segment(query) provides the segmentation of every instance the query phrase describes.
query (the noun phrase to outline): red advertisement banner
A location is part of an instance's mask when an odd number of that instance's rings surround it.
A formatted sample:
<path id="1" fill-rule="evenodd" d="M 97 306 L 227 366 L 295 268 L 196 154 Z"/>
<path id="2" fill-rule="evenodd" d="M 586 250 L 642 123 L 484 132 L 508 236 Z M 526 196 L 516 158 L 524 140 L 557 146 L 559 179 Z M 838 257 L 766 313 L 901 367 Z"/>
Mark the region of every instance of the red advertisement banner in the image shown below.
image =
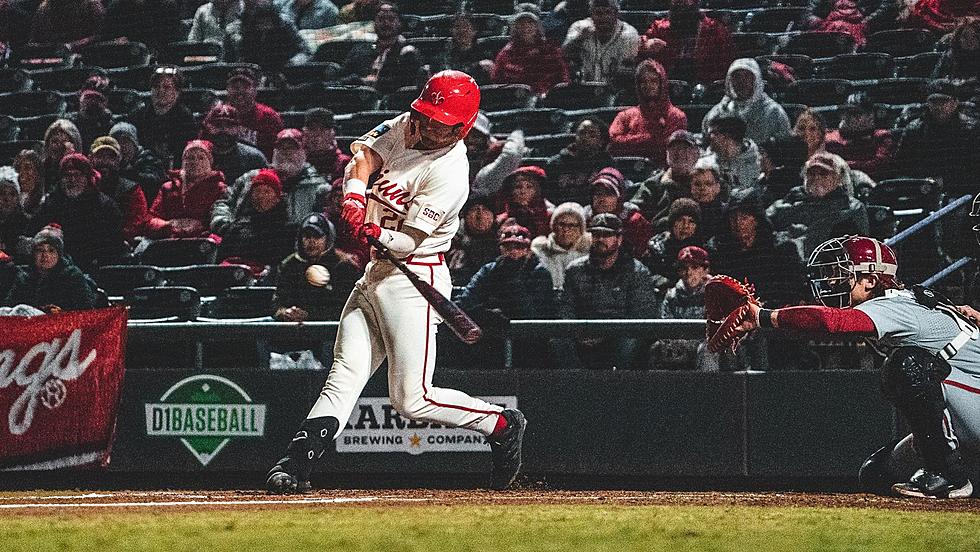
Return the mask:
<path id="1" fill-rule="evenodd" d="M 0 317 L 0 470 L 40 470 L 87 466 L 107 466 L 109 459 L 124 372 L 127 315 L 124 306 L 33 317 Z"/>

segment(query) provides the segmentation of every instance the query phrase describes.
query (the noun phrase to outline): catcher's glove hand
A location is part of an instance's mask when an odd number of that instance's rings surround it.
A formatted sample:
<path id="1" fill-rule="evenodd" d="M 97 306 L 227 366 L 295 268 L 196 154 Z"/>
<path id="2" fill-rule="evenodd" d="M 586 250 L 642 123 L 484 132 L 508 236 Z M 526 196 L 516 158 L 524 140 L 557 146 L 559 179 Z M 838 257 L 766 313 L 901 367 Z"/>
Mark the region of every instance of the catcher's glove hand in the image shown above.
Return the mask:
<path id="1" fill-rule="evenodd" d="M 716 275 L 709 278 L 705 286 L 705 306 L 707 346 L 711 352 L 716 353 L 726 350 L 735 351 L 739 343 L 750 331 L 744 323 L 753 316 L 751 305 L 760 306 L 754 294 L 754 285 L 742 283 L 727 275 Z"/>

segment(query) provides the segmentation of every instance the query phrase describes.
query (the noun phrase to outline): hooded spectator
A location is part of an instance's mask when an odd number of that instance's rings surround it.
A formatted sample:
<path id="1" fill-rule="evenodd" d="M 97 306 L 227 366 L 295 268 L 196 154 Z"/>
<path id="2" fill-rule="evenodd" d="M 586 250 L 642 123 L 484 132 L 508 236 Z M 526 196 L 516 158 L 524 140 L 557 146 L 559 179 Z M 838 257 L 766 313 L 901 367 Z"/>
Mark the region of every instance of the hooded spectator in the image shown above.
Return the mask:
<path id="1" fill-rule="evenodd" d="M 222 45 L 226 51 L 235 52 L 241 40 L 241 25 L 245 4 L 244 0 L 213 0 L 198 7 L 195 13 L 191 28 L 186 39 L 191 42 L 213 42 Z"/>
<path id="2" fill-rule="evenodd" d="M 534 237 L 548 234 L 551 215 L 554 205 L 547 201 L 542 194 L 542 187 L 547 179 L 547 174 L 544 169 L 536 166 L 525 166 L 517 169 L 508 176 L 504 183 L 503 190 L 504 207 L 502 212 L 497 215 L 497 222 L 502 223 L 506 220 L 512 218 L 519 224 L 529 229 Z"/>
<path id="3" fill-rule="evenodd" d="M 121 149 L 119 143 L 113 138 L 109 136 L 97 138 L 92 144 L 90 157 L 94 168 L 98 171 L 101 177 L 99 181 L 99 190 L 112 199 L 120 209 L 123 220 L 123 237 L 132 244 L 136 237 L 142 235 L 148 216 L 147 203 L 142 191 L 135 181 L 121 176 L 120 166 L 121 162 Z"/>
<path id="4" fill-rule="evenodd" d="M 120 149 L 120 164 L 119 173 L 121 177 L 137 182 L 149 204 L 156 196 L 160 187 L 167 177 L 167 165 L 149 150 L 141 146 L 139 141 L 136 127 L 129 123 L 119 122 L 110 129 L 109 136 L 117 141 Z"/>
<path id="5" fill-rule="evenodd" d="M 171 179 L 162 186 L 149 212 L 149 219 L 146 226 L 146 235 L 151 238 L 203 237 L 209 234 L 210 216 L 213 204 L 224 195 L 227 189 L 221 172 L 213 168 L 212 144 L 205 140 L 192 140 L 185 146 L 182 169 L 170 173 Z"/>
<path id="6" fill-rule="evenodd" d="M 935 79 L 949 79 L 955 82 L 967 82 L 976 87 L 980 78 L 980 19 L 965 19 L 956 29 L 952 35 L 949 48 L 940 58 L 931 76 Z"/>
<path id="7" fill-rule="evenodd" d="M 327 109 L 318 107 L 307 110 L 302 130 L 303 146 L 307 160 L 324 179 L 328 184 L 343 176 L 345 167 L 352 157 L 339 148 L 336 138 L 336 127 L 333 113 Z"/>
<path id="8" fill-rule="evenodd" d="M 623 220 L 624 245 L 634 258 L 643 259 L 647 253 L 647 246 L 654 233 L 652 225 L 642 214 L 636 205 L 625 200 L 626 186 L 626 179 L 619 170 L 612 167 L 606 167 L 597 172 L 592 181 L 591 203 L 585 209 L 585 216 L 590 219 L 597 214 L 610 213 L 617 215 Z"/>
<path id="9" fill-rule="evenodd" d="M 309 214 L 322 210 L 322 206 L 318 204 L 318 199 L 322 194 L 322 188 L 328 188 L 329 184 L 306 160 L 305 152 L 302 147 L 303 133 L 297 129 L 283 129 L 276 138 L 271 170 L 281 182 L 281 187 L 284 191 L 283 204 L 286 214 L 286 223 L 298 226 Z M 224 235 L 228 225 L 241 216 L 248 206 L 247 199 L 250 193 L 250 188 L 256 176 L 266 169 L 248 171 L 230 186 L 225 196 L 215 202 L 212 213 L 210 226 L 215 233 Z"/>
<path id="10" fill-rule="evenodd" d="M 76 50 L 97 40 L 98 36 L 102 34 L 105 17 L 105 9 L 101 0 L 42 0 L 34 13 L 31 25 L 31 42 L 45 44 L 67 44 L 71 50 Z"/>
<path id="11" fill-rule="evenodd" d="M 26 234 L 29 221 L 28 217 L 24 212 L 19 202 L 20 190 L 17 171 L 11 166 L 1 166 L 0 171 L 0 252 L 4 252 L 11 257 L 16 255 L 20 245 L 26 238 Z"/>
<path id="12" fill-rule="evenodd" d="M 65 250 L 77 267 L 88 272 L 98 267 L 124 261 L 128 253 L 124 240 L 122 215 L 115 201 L 99 190 L 100 174 L 95 170 L 87 157 L 77 152 L 66 155 L 61 161 L 61 186 L 47 196 L 32 220 L 30 232 L 34 232 L 51 223 L 58 223 L 63 231 Z"/>
<path id="13" fill-rule="evenodd" d="M 197 135 L 198 126 L 190 109 L 182 100 L 181 96 L 184 83 L 182 71 L 179 67 L 171 65 L 155 67 L 150 79 L 150 97 L 142 106 L 129 115 L 130 120 L 139 133 L 133 133 L 133 142 L 140 144 L 162 162 L 164 172 L 179 164 L 184 145 Z M 162 178 L 152 189 L 144 187 L 144 192 L 150 198 L 149 192 L 155 192 L 162 182 Z M 143 186 L 149 186 L 148 182 L 138 178 L 133 178 Z M 111 135 L 122 142 L 121 138 L 110 131 Z M 128 147 L 123 143 L 124 150 Z"/>
<path id="14" fill-rule="evenodd" d="M 482 266 L 491 261 L 499 255 L 496 231 L 498 227 L 495 218 L 492 201 L 486 196 L 470 195 L 460 212 L 461 225 L 453 240 L 451 249 L 446 255 L 446 260 L 454 285 L 464 286 Z"/>
<path id="15" fill-rule="evenodd" d="M 302 64 L 309 58 L 310 52 L 306 42 L 301 36 L 294 22 L 284 18 L 270 0 L 259 0 L 245 12 L 242 22 L 242 38 L 239 49 L 241 62 L 257 64 L 265 70 L 278 71 L 288 64 Z"/>
<path id="16" fill-rule="evenodd" d="M 562 319 L 631 319 L 656 317 L 658 307 L 649 270 L 623 250 L 622 221 L 615 215 L 606 213 L 594 216 L 589 225 L 592 241 L 589 255 L 572 261 L 566 269 L 564 291 L 560 296 L 559 311 Z M 557 365 L 565 367 L 581 366 L 594 369 L 630 369 L 637 365 L 640 341 L 634 337 L 582 337 L 571 343 L 560 339 L 556 352 L 562 355 L 558 358 Z M 572 351 L 577 351 L 577 356 L 566 356 Z"/>
<path id="17" fill-rule="evenodd" d="M 727 69 L 734 59 L 734 54 L 737 50 L 731 34 L 723 22 L 705 15 L 700 9 L 699 0 L 671 0 L 668 17 L 654 20 L 641 38 L 640 56 L 653 58 L 661 63 L 673 78 L 690 82 L 708 83 L 725 78 Z"/>
<path id="18" fill-rule="evenodd" d="M 557 290 L 563 289 L 565 277 L 565 269 L 574 260 L 588 255 L 591 247 L 591 234 L 587 231 L 585 211 L 578 203 L 568 202 L 559 205 L 554 209 L 551 219 L 551 232 L 546 236 L 536 236 L 531 243 L 531 249 L 551 275 L 553 287 Z"/>
<path id="19" fill-rule="evenodd" d="M 498 192 L 502 186 L 506 177 L 520 166 L 527 150 L 525 146 L 524 132 L 520 129 L 513 130 L 504 141 L 492 136 L 492 126 L 486 115 L 480 112 L 472 129 L 464 138 L 470 170 L 470 186 L 471 192 L 489 196 Z"/>
<path id="20" fill-rule="evenodd" d="M 926 29 L 941 34 L 951 33 L 964 21 L 980 17 L 980 2 L 973 0 L 918 0 L 912 6 L 906 23 L 908 27 Z"/>
<path id="21" fill-rule="evenodd" d="M 43 148 L 41 156 L 45 185 L 45 193 L 50 192 L 59 188 L 61 179 L 60 168 L 60 163 L 63 157 L 74 152 L 82 152 L 83 148 L 81 135 L 76 125 L 68 119 L 57 119 L 45 130 Z"/>
<path id="22" fill-rule="evenodd" d="M 292 251 L 297 229 L 302 220 L 292 225 L 288 218 L 287 206 L 284 200 L 283 185 L 275 171 L 270 169 L 261 169 L 251 178 L 245 200 L 245 204 L 223 233 L 217 257 L 225 262 L 248 265 L 258 280 L 266 275 Z"/>
<path id="23" fill-rule="evenodd" d="M 76 125 L 80 132 L 82 143 L 87 148 L 97 137 L 107 135 L 112 125 L 112 114 L 108 107 L 108 99 L 106 94 L 109 89 L 109 81 L 107 77 L 101 74 L 96 74 L 89 77 L 82 86 L 79 97 L 79 110 L 69 115 L 69 119 Z"/>
<path id="24" fill-rule="evenodd" d="M 546 40 L 536 5 L 522 4 L 525 9 L 516 13 L 510 27 L 510 40 L 496 56 L 491 79 L 494 84 L 525 84 L 531 87 L 534 94 L 543 95 L 556 84 L 570 81 L 567 62 L 561 50 Z"/>
<path id="25" fill-rule="evenodd" d="M 667 140 L 674 132 L 687 129 L 687 116 L 678 108 L 672 104 L 669 95 L 669 83 L 666 72 L 660 64 L 652 60 L 643 60 L 635 70 L 635 83 L 638 102 L 637 106 L 628 108 L 617 114 L 609 130 L 610 138 L 609 153 L 614 156 L 636 156 L 647 157 L 658 166 L 662 166 L 666 160 Z"/>
<path id="26" fill-rule="evenodd" d="M 835 236 L 848 235 L 867 235 L 869 230 L 868 216 L 865 206 L 858 200 L 849 196 L 843 185 L 845 175 L 848 170 L 845 163 L 837 162 L 834 154 L 825 153 L 812 156 L 806 163 L 803 186 L 792 189 L 784 198 L 775 202 L 766 209 L 766 216 L 777 231 L 785 230 L 798 242 L 802 258 L 807 258 L 818 245 Z"/>
<path id="27" fill-rule="evenodd" d="M 587 117 L 576 124 L 574 141 L 550 159 L 547 165 L 552 172 L 551 179 L 546 195 L 549 199 L 558 202 L 574 201 L 582 205 L 589 205 L 591 193 L 591 177 L 602 168 L 613 165 L 613 159 L 607 151 L 609 140 L 609 131 L 607 125 L 597 118 Z"/>
<path id="28" fill-rule="evenodd" d="M 366 85 L 375 88 L 379 93 L 386 94 L 394 91 L 403 86 L 415 86 L 425 81 L 422 55 L 414 46 L 410 45 L 401 33 L 403 24 L 398 7 L 392 2 L 381 2 L 374 15 L 374 30 L 377 38 L 373 44 L 358 44 L 351 49 L 343 64 L 344 73 L 348 75 L 342 82 L 346 84 Z"/>
<path id="29" fill-rule="evenodd" d="M 826 134 L 825 147 L 827 152 L 838 155 L 844 159 L 852 170 L 861 170 L 875 180 L 880 180 L 895 175 L 894 158 L 896 148 L 891 131 L 875 127 L 875 105 L 871 97 L 863 92 L 849 95 L 839 128 Z"/>
<path id="30" fill-rule="evenodd" d="M 692 199 L 682 198 L 672 202 L 668 217 L 668 230 L 660 233 L 651 238 L 648 245 L 649 251 L 646 264 L 650 269 L 656 289 L 662 294 L 676 283 L 678 277 L 675 266 L 678 253 L 684 248 L 691 245 L 704 246 L 705 240 L 699 229 L 701 214 L 698 204 Z"/>
<path id="31" fill-rule="evenodd" d="M 94 283 L 74 264 L 66 252 L 62 229 L 55 223 L 41 229 L 31 241 L 31 250 L 33 261 L 26 275 L 13 285 L 3 302 L 7 307 L 24 304 L 49 312 L 82 310 L 96 308 L 98 300 Z"/>
<path id="32" fill-rule="evenodd" d="M 259 150 L 252 146 L 239 141 L 239 137 L 243 134 L 243 130 L 237 109 L 229 104 L 218 104 L 210 110 L 203 122 L 200 137 L 213 144 L 213 162 L 214 168 L 222 173 L 227 181 L 234 182 L 243 174 L 251 170 L 267 167 L 267 159 Z"/>
<path id="33" fill-rule="evenodd" d="M 256 147 L 268 158 L 271 156 L 277 134 L 283 129 L 284 125 L 278 112 L 269 106 L 256 101 L 259 82 L 259 76 L 250 67 L 237 67 L 228 73 L 226 86 L 227 96 L 227 103 L 237 109 L 238 119 L 242 129 L 239 140 Z"/>
<path id="34" fill-rule="evenodd" d="M 749 189 L 755 187 L 760 174 L 759 157 L 758 149 L 754 141 L 746 137 L 746 125 L 742 119 L 734 115 L 723 115 L 714 119 L 709 123 L 707 133 L 709 145 L 705 157 L 718 165 L 720 173 L 731 191 L 739 189 Z"/>
<path id="35" fill-rule="evenodd" d="M 335 249 L 336 232 L 333 224 L 320 214 L 310 214 L 300 227 L 295 237 L 295 252 L 284 259 L 279 266 L 275 293 L 273 297 L 273 315 L 276 320 L 292 322 L 338 320 L 349 295 L 362 271 L 357 265 L 351 262 L 347 255 L 339 254 Z"/>
<path id="36" fill-rule="evenodd" d="M 26 215 L 33 215 L 42 202 L 46 192 L 43 174 L 43 164 L 40 154 L 32 149 L 25 149 L 20 151 L 14 159 L 12 165 L 18 175 L 18 181 L 20 192 L 20 203 Z"/>
<path id="37" fill-rule="evenodd" d="M 701 154 L 700 148 L 695 135 L 685 130 L 677 130 L 671 134 L 666 143 L 666 158 L 667 168 L 658 170 L 639 186 L 631 201 L 638 206 L 646 219 L 652 222 L 657 230 L 662 230 L 671 202 L 682 197 L 690 197 L 691 179 L 694 167 Z"/>
<path id="38" fill-rule="evenodd" d="M 742 58 L 734 61 L 729 68 L 725 81 L 725 97 L 708 112 L 702 123 L 702 130 L 707 135 L 712 121 L 722 116 L 736 116 L 743 120 L 746 126 L 745 137 L 757 144 L 764 142 L 772 137 L 779 138 L 787 137 L 791 134 L 790 123 L 785 110 L 764 91 L 765 83 L 760 67 L 754 59 Z"/>
<path id="39" fill-rule="evenodd" d="M 897 15 L 897 11 L 894 7 L 894 0 L 810 0 L 803 15 L 803 25 L 811 32 L 841 32 L 852 36 L 859 48 L 864 45 L 869 34 L 889 27 Z"/>
<path id="40" fill-rule="evenodd" d="M 577 80 L 584 82 L 598 82 L 613 84 L 621 74 L 628 75 L 635 63 L 639 47 L 639 33 L 634 27 L 620 19 L 620 0 L 590 0 L 590 17 L 575 21 L 568 30 L 561 48 L 569 60 L 574 60 L 573 64 L 577 70 Z"/>

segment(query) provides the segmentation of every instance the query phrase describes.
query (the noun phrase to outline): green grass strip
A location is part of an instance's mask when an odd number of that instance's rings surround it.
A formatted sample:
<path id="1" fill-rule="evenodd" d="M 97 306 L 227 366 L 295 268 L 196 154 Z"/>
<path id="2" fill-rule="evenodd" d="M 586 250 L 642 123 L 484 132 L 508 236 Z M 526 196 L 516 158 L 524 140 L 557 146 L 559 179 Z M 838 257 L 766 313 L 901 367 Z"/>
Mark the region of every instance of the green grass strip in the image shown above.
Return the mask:
<path id="1" fill-rule="evenodd" d="M 953 551 L 980 550 L 980 516 L 962 513 L 853 509 L 730 507 L 608 506 L 603 505 L 537 506 L 466 506 L 334 507 L 312 507 L 266 510 L 243 509 L 177 513 L 159 510 L 125 512 L 81 511 L 34 516 L 20 515 L 0 517 L 0 548 L 6 552 L 64 550 L 175 551 L 213 552 L 254 550 L 293 551 L 489 552 L 586 550 L 591 551 L 780 551 L 784 550 L 873 551 Z"/>

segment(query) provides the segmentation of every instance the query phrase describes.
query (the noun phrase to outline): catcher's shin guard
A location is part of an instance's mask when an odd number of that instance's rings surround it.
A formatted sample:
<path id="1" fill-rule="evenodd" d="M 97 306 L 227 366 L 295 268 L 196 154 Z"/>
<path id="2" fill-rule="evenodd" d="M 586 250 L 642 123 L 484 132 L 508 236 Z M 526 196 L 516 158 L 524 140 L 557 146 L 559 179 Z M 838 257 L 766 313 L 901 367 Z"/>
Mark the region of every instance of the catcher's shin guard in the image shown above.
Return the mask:
<path id="1" fill-rule="evenodd" d="M 309 477 L 313 467 L 314 460 L 322 456 L 328 444 L 336 434 L 340 424 L 335 417 L 319 417 L 307 419 L 304 421 L 287 448 L 286 455 L 270 470 L 267 481 L 270 492 L 281 493 L 303 492 L 309 489 Z"/>

